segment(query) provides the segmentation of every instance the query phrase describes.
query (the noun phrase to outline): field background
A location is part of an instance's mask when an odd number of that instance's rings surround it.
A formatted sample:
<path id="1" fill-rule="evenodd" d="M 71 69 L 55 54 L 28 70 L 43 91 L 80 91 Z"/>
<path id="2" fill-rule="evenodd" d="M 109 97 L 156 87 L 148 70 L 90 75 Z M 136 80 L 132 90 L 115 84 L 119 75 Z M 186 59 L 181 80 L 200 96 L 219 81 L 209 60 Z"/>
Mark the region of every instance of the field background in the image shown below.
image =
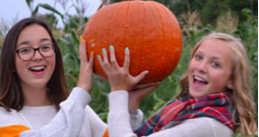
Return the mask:
<path id="1" fill-rule="evenodd" d="M 174 98 L 174 97 L 180 90 L 179 78 L 186 72 L 189 61 L 191 50 L 196 43 L 203 36 L 212 31 L 223 32 L 233 35 L 241 39 L 247 51 L 252 77 L 252 93 L 255 101 L 257 114 L 254 118 L 258 121 L 258 0 L 154 0 L 163 4 L 167 7 L 174 13 L 178 20 L 182 30 L 183 40 L 182 53 L 180 62 L 175 70 L 165 81 L 160 87 L 150 94 L 141 102 L 140 107 L 144 113 L 144 118 L 147 118 L 154 114 L 164 103 Z M 83 30 L 82 26 L 88 21 L 87 17 L 83 16 L 87 7 L 82 6 L 83 0 L 76 0 L 76 1 L 71 8 L 75 8 L 78 14 L 74 15 L 67 13 L 62 14 L 51 5 L 42 3 L 34 7 L 32 7 L 33 0 L 24 0 L 31 12 L 31 16 L 42 18 L 46 20 L 51 27 L 54 35 L 58 42 L 62 52 L 65 71 L 68 88 L 71 90 L 76 85 L 78 77 L 80 60 L 79 62 L 78 50 L 79 36 Z M 94 84 L 90 94 L 93 96 L 90 105 L 101 118 L 106 121 L 108 110 L 108 101 L 107 96 L 110 90 L 109 84 L 105 81 L 103 81 L 96 76 L 94 76 Z M 4 21 L 0 21 L 0 46 L 2 46 L 4 38 L 10 28 Z M 45 14 L 38 14 L 38 8 L 43 8 L 51 11 L 51 13 Z M 66 10 L 65 4 L 67 0 L 55 0 L 57 4 L 63 4 L 64 10 Z M 58 21 L 57 17 L 62 19 L 63 28 L 57 27 Z M 122 0 L 110 0 L 105 3 L 105 5 L 120 1 Z"/>

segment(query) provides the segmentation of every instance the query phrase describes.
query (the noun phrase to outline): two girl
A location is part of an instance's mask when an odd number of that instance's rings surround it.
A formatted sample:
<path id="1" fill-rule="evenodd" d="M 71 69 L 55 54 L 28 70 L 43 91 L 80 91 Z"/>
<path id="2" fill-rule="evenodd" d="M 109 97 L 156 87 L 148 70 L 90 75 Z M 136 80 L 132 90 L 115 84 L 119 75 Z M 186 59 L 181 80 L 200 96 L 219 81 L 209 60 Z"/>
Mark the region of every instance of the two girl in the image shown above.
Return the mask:
<path id="1" fill-rule="evenodd" d="M 159 137 L 164 136 L 198 136 L 225 136 L 230 137 L 238 128 L 243 135 L 253 135 L 258 130 L 254 118 L 254 106 L 253 101 L 250 95 L 250 77 L 245 49 L 241 43 L 235 38 L 229 35 L 220 33 L 212 33 L 204 38 L 197 44 L 193 50 L 187 73 L 181 81 L 182 90 L 175 99 L 165 104 L 155 115 L 140 126 L 140 122 L 142 118 L 141 112 L 137 109 L 139 104 L 144 97 L 158 86 L 148 83 L 139 85 L 139 81 L 147 75 L 149 71 L 145 71 L 134 77 L 129 74 L 130 54 L 129 48 L 125 50 L 125 61 L 122 68 L 116 63 L 115 50 L 111 45 L 110 51 L 111 63 L 108 61 L 107 52 L 103 52 L 103 59 L 99 56 L 97 56 L 100 63 L 107 75 L 111 86 L 111 93 L 109 94 L 110 106 L 110 111 L 108 117 L 109 133 L 110 137 L 144 136 Z M 65 81 L 61 54 L 58 46 L 48 26 L 43 22 L 36 19 L 28 18 L 17 23 L 8 33 L 3 44 L 0 63 L 0 136 L 33 136 L 38 137 L 55 136 L 89 136 L 98 137 L 107 136 L 107 125 L 103 123 L 87 104 L 92 100 L 89 94 L 92 84 L 92 68 L 94 57 L 93 53 L 89 60 L 86 55 L 85 42 L 81 39 L 80 46 L 80 73 L 77 85 L 69 95 Z"/>
<path id="2" fill-rule="evenodd" d="M 117 64 L 114 49 L 111 45 L 110 50 L 110 62 L 108 61 L 107 52 L 103 52 L 103 59 L 97 55 L 99 61 L 109 80 L 111 87 L 111 92 L 109 95 L 110 109 L 108 119 L 109 133 L 110 137 L 132 137 L 136 136 L 165 137 L 173 136 L 178 137 L 188 136 L 195 137 L 207 136 L 214 137 L 230 137 L 238 128 L 242 135 L 250 136 L 257 133 L 257 126 L 254 117 L 255 112 L 253 100 L 250 91 L 251 80 L 246 52 L 241 42 L 237 39 L 229 35 L 221 33 L 212 33 L 201 40 L 193 49 L 187 73 L 181 80 L 181 92 L 171 101 L 167 103 L 151 118 L 138 128 L 134 129 L 130 128 L 128 106 L 137 106 L 144 96 L 155 88 L 150 84 L 146 84 L 139 88 L 138 94 L 137 101 L 133 102 L 128 100 L 128 96 L 132 93 L 133 86 L 141 80 L 149 71 L 145 71 L 135 77 L 129 74 L 130 55 L 128 47 L 125 51 L 125 60 L 122 68 Z"/>

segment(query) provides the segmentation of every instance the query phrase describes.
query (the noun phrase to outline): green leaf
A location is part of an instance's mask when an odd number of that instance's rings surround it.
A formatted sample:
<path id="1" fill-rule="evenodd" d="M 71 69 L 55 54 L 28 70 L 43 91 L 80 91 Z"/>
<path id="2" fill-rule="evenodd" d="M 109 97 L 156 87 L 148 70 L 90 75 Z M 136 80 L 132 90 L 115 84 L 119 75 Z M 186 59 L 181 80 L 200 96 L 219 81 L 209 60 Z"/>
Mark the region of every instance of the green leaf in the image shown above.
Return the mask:
<path id="1" fill-rule="evenodd" d="M 71 35 L 74 41 L 78 44 L 79 44 L 79 41 L 76 36 L 74 32 L 72 31 L 71 30 Z"/>
<path id="2" fill-rule="evenodd" d="M 61 37 L 57 38 L 57 40 L 60 44 L 61 43 L 69 44 L 69 41 Z"/>
<path id="3" fill-rule="evenodd" d="M 26 2 L 29 8 L 31 9 L 31 0 L 26 0 Z"/>
<path id="4" fill-rule="evenodd" d="M 64 17 L 61 13 L 54 8 L 48 4 L 39 4 L 38 6 L 50 11 L 51 11 L 57 14 L 63 19 Z"/>
<path id="5" fill-rule="evenodd" d="M 85 24 L 86 23 L 88 22 L 88 18 L 86 16 L 84 19 Z"/>
<path id="6" fill-rule="evenodd" d="M 39 7 L 38 5 L 32 13 L 32 17 L 35 17 L 38 12 Z"/>

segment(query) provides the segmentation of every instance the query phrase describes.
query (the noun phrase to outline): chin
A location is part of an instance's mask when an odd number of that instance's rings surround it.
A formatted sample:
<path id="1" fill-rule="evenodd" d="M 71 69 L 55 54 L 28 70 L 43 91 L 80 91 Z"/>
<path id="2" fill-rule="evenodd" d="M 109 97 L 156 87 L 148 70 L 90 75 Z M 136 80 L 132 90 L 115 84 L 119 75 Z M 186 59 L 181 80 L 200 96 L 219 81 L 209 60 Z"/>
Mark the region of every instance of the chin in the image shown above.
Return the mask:
<path id="1" fill-rule="evenodd" d="M 37 80 L 39 81 L 36 80 L 34 81 L 30 84 L 34 87 L 40 88 L 45 87 L 47 86 L 47 82 L 49 81 L 45 80 Z"/>
<path id="2" fill-rule="evenodd" d="M 204 96 L 201 92 L 197 93 L 197 91 L 191 91 L 191 89 L 189 92 L 190 96 L 193 96 L 191 97 L 196 98 Z"/>

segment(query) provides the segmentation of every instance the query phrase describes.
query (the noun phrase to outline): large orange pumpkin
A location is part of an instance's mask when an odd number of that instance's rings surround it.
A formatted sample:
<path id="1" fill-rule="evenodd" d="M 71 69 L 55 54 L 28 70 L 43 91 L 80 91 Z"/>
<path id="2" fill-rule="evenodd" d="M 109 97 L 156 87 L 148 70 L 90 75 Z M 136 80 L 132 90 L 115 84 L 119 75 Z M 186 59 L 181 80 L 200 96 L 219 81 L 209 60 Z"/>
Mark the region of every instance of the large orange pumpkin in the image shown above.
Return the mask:
<path id="1" fill-rule="evenodd" d="M 93 51 L 95 55 L 99 55 L 102 56 L 102 47 L 109 51 L 109 46 L 113 45 L 115 49 L 116 58 L 120 66 L 122 66 L 124 61 L 124 52 L 126 47 L 128 47 L 130 51 L 130 73 L 134 76 L 145 70 L 149 70 L 149 74 L 141 82 L 153 82 L 162 80 L 171 74 L 177 65 L 181 56 L 182 38 L 181 31 L 178 22 L 173 13 L 162 4 L 152 1 L 125 1 L 120 3 L 111 4 L 101 9 L 90 18 L 85 27 L 83 37 L 86 41 L 88 54 Z M 95 59 L 94 68 L 95 72 L 102 78 L 106 79 L 106 76 L 97 59 Z"/>

